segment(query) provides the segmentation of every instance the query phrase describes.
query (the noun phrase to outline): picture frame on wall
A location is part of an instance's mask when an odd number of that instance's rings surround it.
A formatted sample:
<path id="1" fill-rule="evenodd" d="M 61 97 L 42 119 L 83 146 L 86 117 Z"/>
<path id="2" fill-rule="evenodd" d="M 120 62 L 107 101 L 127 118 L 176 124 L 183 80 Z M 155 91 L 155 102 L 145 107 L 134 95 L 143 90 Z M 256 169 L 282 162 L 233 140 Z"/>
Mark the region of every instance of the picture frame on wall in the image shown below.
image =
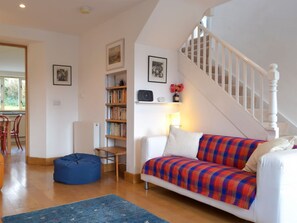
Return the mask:
<path id="1" fill-rule="evenodd" d="M 106 68 L 107 70 L 111 70 L 120 68 L 124 67 L 124 39 L 120 39 L 107 45 L 106 48 Z"/>
<path id="2" fill-rule="evenodd" d="M 154 56 L 148 56 L 148 82 L 163 83 L 167 83 L 167 58 L 160 57 Z"/>
<path id="3" fill-rule="evenodd" d="M 53 85 L 71 86 L 72 84 L 72 67 L 67 65 L 58 65 L 54 64 L 53 67 Z"/>

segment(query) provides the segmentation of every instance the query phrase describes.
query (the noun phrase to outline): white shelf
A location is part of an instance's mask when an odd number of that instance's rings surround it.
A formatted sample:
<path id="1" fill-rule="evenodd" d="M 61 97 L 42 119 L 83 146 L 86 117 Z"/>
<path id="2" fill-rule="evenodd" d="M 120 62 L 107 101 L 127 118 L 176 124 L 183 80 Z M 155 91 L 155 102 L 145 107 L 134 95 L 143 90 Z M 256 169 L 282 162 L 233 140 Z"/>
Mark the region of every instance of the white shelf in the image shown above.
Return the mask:
<path id="1" fill-rule="evenodd" d="M 176 105 L 183 104 L 180 102 L 161 102 L 151 101 L 153 102 L 145 101 L 135 101 L 136 104 L 172 104 Z"/>

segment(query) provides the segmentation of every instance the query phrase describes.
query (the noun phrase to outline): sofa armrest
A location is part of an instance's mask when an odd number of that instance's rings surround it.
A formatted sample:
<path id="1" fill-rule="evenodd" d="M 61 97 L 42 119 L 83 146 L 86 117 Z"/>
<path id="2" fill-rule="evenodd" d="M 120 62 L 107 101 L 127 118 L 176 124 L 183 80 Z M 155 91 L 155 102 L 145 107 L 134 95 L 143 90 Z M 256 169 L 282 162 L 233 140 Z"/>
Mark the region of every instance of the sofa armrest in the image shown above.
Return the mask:
<path id="1" fill-rule="evenodd" d="M 269 153 L 261 157 L 258 164 L 257 175 L 257 207 L 254 207 L 258 210 L 256 215 L 257 222 L 266 223 L 297 222 L 296 208 L 297 200 L 297 195 L 296 191 L 297 185 L 297 179 L 296 175 L 297 171 L 297 149 L 285 151 L 275 152 Z"/>
<path id="2" fill-rule="evenodd" d="M 151 137 L 143 137 L 142 140 L 141 164 L 143 167 L 143 164 L 148 160 L 157 157 L 162 156 L 166 145 L 167 140 L 167 136 L 155 136 Z"/>

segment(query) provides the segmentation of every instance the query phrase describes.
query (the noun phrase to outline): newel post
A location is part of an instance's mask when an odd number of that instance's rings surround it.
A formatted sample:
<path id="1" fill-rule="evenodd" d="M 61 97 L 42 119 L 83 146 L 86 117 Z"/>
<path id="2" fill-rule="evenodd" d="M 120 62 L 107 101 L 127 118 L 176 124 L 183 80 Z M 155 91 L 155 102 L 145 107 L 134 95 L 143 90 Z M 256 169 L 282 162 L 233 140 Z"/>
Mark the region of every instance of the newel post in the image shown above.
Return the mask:
<path id="1" fill-rule="evenodd" d="M 277 124 L 277 115 L 278 111 L 277 100 L 277 87 L 278 81 L 280 76 L 278 70 L 277 71 L 278 65 L 276 64 L 271 64 L 269 68 L 268 74 L 269 82 L 269 107 L 268 116 L 269 124 L 269 128 L 276 131 L 275 138 L 279 137 L 279 130 Z"/>

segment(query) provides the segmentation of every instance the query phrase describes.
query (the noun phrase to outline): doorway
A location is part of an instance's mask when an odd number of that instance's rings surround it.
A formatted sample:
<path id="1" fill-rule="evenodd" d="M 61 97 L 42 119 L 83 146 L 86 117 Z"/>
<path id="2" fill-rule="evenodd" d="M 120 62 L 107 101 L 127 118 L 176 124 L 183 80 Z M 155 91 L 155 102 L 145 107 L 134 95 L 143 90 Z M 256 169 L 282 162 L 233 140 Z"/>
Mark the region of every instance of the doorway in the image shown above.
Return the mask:
<path id="1" fill-rule="evenodd" d="M 27 147 L 27 141 L 28 137 L 27 132 L 27 80 L 27 46 L 1 43 L 0 44 L 0 114 L 7 116 L 10 120 L 14 120 L 18 114 L 22 114 L 22 118 L 20 124 L 19 132 L 20 140 L 22 146 L 25 150 L 25 154 L 28 154 Z M 15 141 L 13 137 L 11 141 L 13 145 Z"/>

